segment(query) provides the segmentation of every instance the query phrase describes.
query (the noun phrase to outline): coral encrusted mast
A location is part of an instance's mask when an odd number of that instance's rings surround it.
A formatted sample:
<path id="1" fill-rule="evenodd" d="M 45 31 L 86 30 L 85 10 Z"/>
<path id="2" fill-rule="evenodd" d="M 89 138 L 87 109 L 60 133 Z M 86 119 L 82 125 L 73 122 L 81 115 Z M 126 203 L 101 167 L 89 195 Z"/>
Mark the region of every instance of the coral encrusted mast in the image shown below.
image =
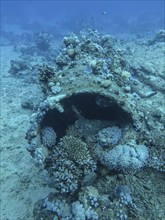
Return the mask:
<path id="1" fill-rule="evenodd" d="M 40 67 L 40 83 L 44 98 L 32 115 L 31 124 L 26 136 L 28 143 L 27 149 L 35 159 L 36 163 L 40 165 L 48 185 L 57 191 L 35 204 L 34 219 L 90 220 L 126 219 L 154 219 L 158 212 L 150 201 L 150 189 L 148 176 L 152 173 L 156 175 L 160 170 L 164 172 L 164 164 L 159 165 L 159 147 L 164 146 L 165 134 L 156 131 L 163 121 L 162 117 L 157 118 L 156 124 L 154 115 L 148 113 L 152 108 L 148 107 L 147 99 L 151 100 L 155 93 L 145 97 L 144 85 L 144 80 L 139 77 L 146 74 L 143 68 L 137 70 L 129 62 L 124 44 L 109 35 L 102 36 L 96 31 L 89 30 L 77 36 L 73 34 L 64 38 L 62 48 L 55 60 Z M 145 206 L 147 210 L 154 210 L 154 214 L 143 211 Z M 158 86 L 157 91 L 162 93 Z"/>

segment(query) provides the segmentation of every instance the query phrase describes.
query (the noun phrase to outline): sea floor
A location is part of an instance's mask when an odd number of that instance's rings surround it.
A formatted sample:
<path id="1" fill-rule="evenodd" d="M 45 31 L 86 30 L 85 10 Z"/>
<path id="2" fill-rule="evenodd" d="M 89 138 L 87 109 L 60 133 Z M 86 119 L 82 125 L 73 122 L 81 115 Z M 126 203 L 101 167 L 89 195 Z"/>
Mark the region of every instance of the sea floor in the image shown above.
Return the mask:
<path id="1" fill-rule="evenodd" d="M 11 76 L 8 72 L 10 68 L 10 60 L 18 58 L 18 54 L 13 51 L 13 46 L 3 46 L 1 49 L 1 117 L 0 121 L 1 125 L 1 142 L 0 146 L 1 158 L 1 192 L 0 196 L 1 204 L 1 215 L 0 219 L 5 220 L 14 220 L 33 219 L 32 215 L 34 203 L 40 199 L 45 197 L 53 190 L 43 184 L 40 175 L 40 170 L 36 166 L 30 155 L 26 149 L 27 142 L 25 139 L 26 132 L 29 125 L 30 117 L 32 110 L 21 108 L 21 102 L 31 95 L 35 100 L 39 99 L 38 95 L 40 89 L 38 85 L 33 83 L 29 84 L 22 79 Z"/>
<path id="2" fill-rule="evenodd" d="M 1 173 L 0 177 L 1 185 L 1 194 L 0 198 L 1 206 L 1 215 L 0 219 L 5 220 L 33 220 L 33 209 L 36 202 L 48 196 L 50 192 L 54 192 L 54 188 L 49 188 L 43 181 L 41 174 L 40 168 L 36 166 L 35 162 L 26 149 L 27 143 L 25 136 L 30 123 L 30 117 L 32 113 L 32 110 L 21 107 L 21 103 L 28 98 L 33 99 L 36 103 L 40 101 L 41 97 L 40 85 L 36 81 L 28 82 L 23 78 L 10 74 L 9 71 L 11 66 L 10 61 L 15 59 L 20 56 L 19 52 L 15 51 L 12 45 L 3 45 L 1 48 L 1 113 L 0 117 L 1 129 L 0 137 L 1 139 L 0 149 L 1 155 Z M 130 48 L 130 54 L 127 55 L 130 60 L 135 65 L 139 64 L 145 68 L 150 65 L 151 72 L 156 74 L 154 77 L 151 73 L 150 79 L 152 82 L 152 78 L 157 81 L 157 86 L 164 76 L 164 51 L 162 43 L 155 44 L 148 50 L 146 45 L 143 44 L 143 40 L 139 43 L 131 40 L 124 45 L 123 43 L 123 48 Z M 164 219 L 163 203 L 165 206 L 165 184 L 163 185 L 164 178 L 161 172 L 157 174 L 146 174 L 143 180 L 141 180 L 143 187 L 147 177 L 150 185 L 150 196 L 152 196 L 151 190 L 156 198 L 159 193 L 159 197 L 156 200 L 158 201 L 157 208 L 160 209 L 160 216 L 156 219 Z M 161 93 L 157 97 L 157 106 L 161 108 L 163 106 L 159 106 L 159 97 L 162 99 L 164 95 Z M 158 192 L 158 187 L 162 187 L 161 192 Z"/>

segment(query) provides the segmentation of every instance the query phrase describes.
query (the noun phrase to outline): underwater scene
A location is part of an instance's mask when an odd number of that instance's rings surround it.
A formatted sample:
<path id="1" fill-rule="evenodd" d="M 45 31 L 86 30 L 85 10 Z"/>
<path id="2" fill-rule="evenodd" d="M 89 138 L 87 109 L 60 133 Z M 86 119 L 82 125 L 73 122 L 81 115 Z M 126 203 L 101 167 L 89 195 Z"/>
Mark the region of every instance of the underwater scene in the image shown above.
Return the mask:
<path id="1" fill-rule="evenodd" d="M 1 0 L 1 39 L 0 43 L 1 55 L 1 68 L 0 75 L 1 79 L 0 138 L 1 167 L 0 174 L 0 220 L 165 220 L 165 11 L 165 2 L 160 0 L 118 1 L 31 1 Z"/>

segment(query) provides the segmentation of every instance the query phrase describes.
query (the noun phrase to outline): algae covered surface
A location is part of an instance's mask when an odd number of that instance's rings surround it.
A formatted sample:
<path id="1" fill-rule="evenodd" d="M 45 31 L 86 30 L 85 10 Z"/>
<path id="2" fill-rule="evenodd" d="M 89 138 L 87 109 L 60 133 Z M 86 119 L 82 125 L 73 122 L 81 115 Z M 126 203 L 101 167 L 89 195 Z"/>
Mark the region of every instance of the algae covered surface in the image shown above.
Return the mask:
<path id="1" fill-rule="evenodd" d="M 15 32 L 9 35 L 5 28 L 2 33 L 1 50 L 1 139 L 0 149 L 1 155 L 1 172 L 0 219 L 7 220 L 103 220 L 142 219 L 161 220 L 165 219 L 165 80 L 165 30 L 148 31 L 142 34 L 130 34 L 123 36 L 89 28 L 88 25 L 81 27 L 80 31 L 65 33 L 68 31 L 54 31 L 54 27 L 43 31 L 29 32 L 31 26 L 23 29 L 15 25 Z M 41 28 L 37 23 L 36 28 Z"/>

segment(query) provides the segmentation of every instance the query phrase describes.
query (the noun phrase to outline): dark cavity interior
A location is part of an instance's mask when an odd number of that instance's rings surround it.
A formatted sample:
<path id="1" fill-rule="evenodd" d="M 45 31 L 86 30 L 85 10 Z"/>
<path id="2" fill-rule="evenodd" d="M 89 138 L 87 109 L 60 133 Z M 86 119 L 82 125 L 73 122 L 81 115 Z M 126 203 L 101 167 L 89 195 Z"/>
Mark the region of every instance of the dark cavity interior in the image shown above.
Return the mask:
<path id="1" fill-rule="evenodd" d="M 132 124 L 132 120 L 131 115 L 123 110 L 115 101 L 103 96 L 97 94 L 87 93 L 82 93 L 80 94 L 73 95 L 67 98 L 62 100 L 61 103 L 64 107 L 64 111 L 65 112 L 61 113 L 55 109 L 49 110 L 46 114 L 41 124 L 41 128 L 46 127 L 48 126 L 53 127 L 57 134 L 58 140 L 65 135 L 66 129 L 67 129 L 69 125 L 73 125 L 78 118 L 79 120 L 77 113 L 76 115 L 75 108 L 79 115 L 86 119 L 91 120 L 97 119 L 98 120 L 103 121 L 101 122 L 107 121 L 111 122 L 120 127 L 124 127 L 129 124 Z M 102 104 L 97 105 L 97 102 L 98 98 L 100 100 Z"/>

